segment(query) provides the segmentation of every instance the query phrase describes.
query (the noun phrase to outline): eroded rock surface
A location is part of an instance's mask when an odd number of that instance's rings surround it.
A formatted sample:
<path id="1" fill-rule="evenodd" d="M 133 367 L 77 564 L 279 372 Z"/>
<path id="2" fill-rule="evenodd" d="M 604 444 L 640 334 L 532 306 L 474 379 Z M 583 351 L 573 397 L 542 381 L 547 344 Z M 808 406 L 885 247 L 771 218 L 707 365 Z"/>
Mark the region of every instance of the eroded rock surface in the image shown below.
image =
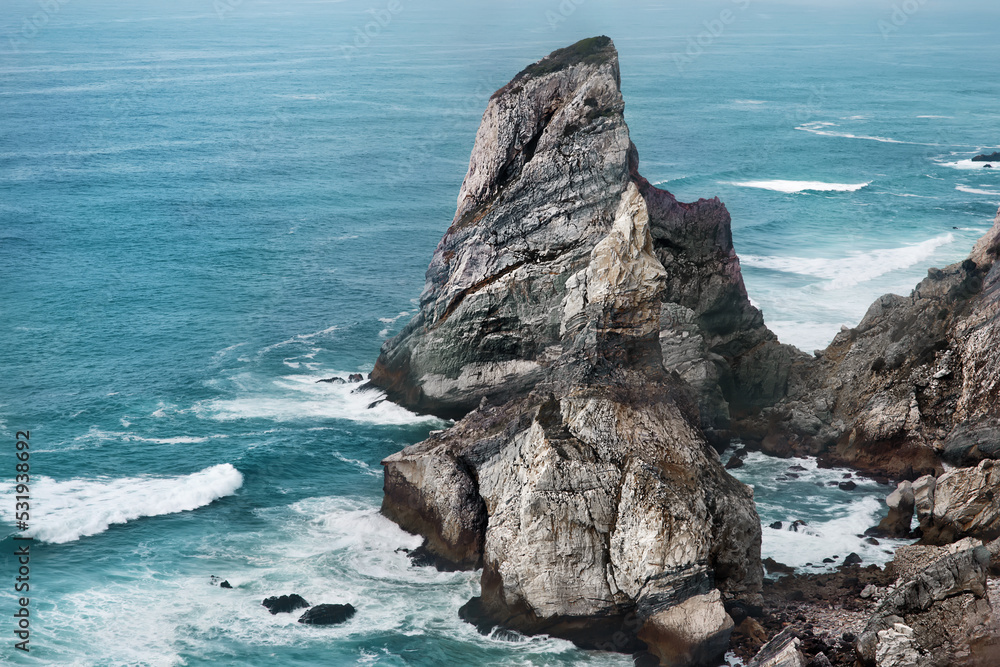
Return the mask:
<path id="1" fill-rule="evenodd" d="M 925 474 L 942 474 L 944 461 L 965 466 L 1000 455 L 996 437 L 1000 434 L 1000 379 L 995 358 L 1000 345 L 1000 266 L 1000 214 L 990 231 L 977 243 L 968 259 L 940 270 L 933 268 L 909 296 L 885 295 L 876 301 L 856 328 L 843 330 L 817 359 L 795 362 L 786 400 L 739 425 L 741 429 L 769 451 L 823 454 L 827 460 L 895 478 L 914 479 Z"/>
<path id="2" fill-rule="evenodd" d="M 418 316 L 384 347 L 371 380 L 404 406 L 462 417 L 454 426 L 385 459 L 384 513 L 404 528 L 427 537 L 424 549 L 446 566 L 482 568 L 482 594 L 461 609 L 463 617 L 483 628 L 494 625 L 569 638 L 582 646 L 621 651 L 646 650 L 666 665 L 712 665 L 725 653 L 734 624 L 724 605 L 735 600 L 760 601 L 760 524 L 750 489 L 726 473 L 702 428 L 726 430 L 734 387 L 747 387 L 740 405 L 784 393 L 782 369 L 769 362 L 792 354 L 779 345 L 747 298 L 730 238 L 728 213 L 717 199 L 684 205 L 638 176 L 638 160 L 623 121 L 616 51 L 608 38 L 595 38 L 556 52 L 522 72 L 492 97 L 479 131 L 454 222 L 434 254 Z"/>
<path id="3" fill-rule="evenodd" d="M 779 344 L 747 297 L 731 235 L 729 213 L 717 198 L 686 204 L 650 184 L 638 172 L 638 155 L 625 126 L 616 48 L 607 37 L 597 37 L 560 50 L 524 70 L 491 97 L 478 132 L 454 220 L 432 257 L 418 315 L 395 337 L 384 344 L 370 381 L 385 390 L 391 400 L 415 410 L 458 419 L 476 407 L 484 396 L 494 404 L 523 394 L 542 379 L 562 353 L 566 336 L 582 324 L 586 277 L 580 272 L 591 263 L 591 253 L 606 236 L 627 190 L 635 187 L 644 203 L 653 255 L 666 279 L 657 301 L 663 363 L 696 389 L 702 424 L 722 442 L 727 438 L 731 412 L 755 410 L 784 396 L 792 360 L 805 355 Z M 626 260 L 616 266 L 634 267 Z"/>
<path id="4" fill-rule="evenodd" d="M 910 665 L 923 667 L 957 664 L 956 655 L 963 647 L 967 648 L 981 631 L 992 610 L 986 598 L 988 570 L 992 554 L 984 545 L 953 553 L 947 553 L 897 585 L 884 597 L 862 633 L 858 637 L 855 648 L 859 661 L 865 665 Z"/>

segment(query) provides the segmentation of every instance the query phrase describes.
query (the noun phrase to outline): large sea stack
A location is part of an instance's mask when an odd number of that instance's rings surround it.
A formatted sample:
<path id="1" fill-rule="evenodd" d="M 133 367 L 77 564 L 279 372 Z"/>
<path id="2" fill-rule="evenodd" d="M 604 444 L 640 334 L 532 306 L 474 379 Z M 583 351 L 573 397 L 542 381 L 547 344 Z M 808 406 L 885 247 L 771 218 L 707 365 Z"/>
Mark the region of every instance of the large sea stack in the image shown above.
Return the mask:
<path id="1" fill-rule="evenodd" d="M 750 414 L 784 396 L 789 370 L 801 353 L 779 344 L 747 297 L 725 207 L 717 198 L 684 204 L 638 175 L 638 155 L 624 121 L 617 52 L 609 38 L 596 36 L 555 52 L 525 69 L 491 97 L 478 132 L 454 220 L 432 256 L 419 314 L 383 347 L 370 381 L 409 409 L 460 419 L 453 427 L 386 459 L 384 513 L 404 528 L 426 537 L 425 550 L 441 567 L 482 568 L 482 594 L 463 608 L 463 617 L 478 624 L 567 637 L 582 646 L 627 651 L 647 649 L 665 665 L 713 665 L 725 651 L 733 622 L 724 609 L 727 602 L 757 603 L 761 583 L 760 526 L 750 489 L 725 473 L 708 439 L 727 440 L 732 415 Z"/>

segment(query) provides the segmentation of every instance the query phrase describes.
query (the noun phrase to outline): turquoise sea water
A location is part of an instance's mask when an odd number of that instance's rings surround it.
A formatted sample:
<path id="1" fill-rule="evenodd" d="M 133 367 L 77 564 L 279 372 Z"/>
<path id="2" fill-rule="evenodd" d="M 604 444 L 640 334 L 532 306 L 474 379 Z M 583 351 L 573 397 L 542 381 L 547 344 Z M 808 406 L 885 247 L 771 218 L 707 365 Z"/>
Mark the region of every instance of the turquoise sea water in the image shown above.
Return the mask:
<path id="1" fill-rule="evenodd" d="M 478 590 L 477 575 L 412 568 L 399 549 L 418 542 L 380 517 L 381 459 L 443 424 L 415 415 L 317 379 L 370 370 L 380 344 L 412 314 L 431 252 L 450 221 L 479 118 L 490 94 L 529 62 L 584 36 L 608 33 L 619 47 L 627 118 L 645 177 L 687 200 L 718 195 L 728 204 L 750 294 L 782 339 L 810 350 L 825 345 L 841 324 L 855 324 L 875 295 L 910 289 L 929 267 L 962 259 L 1000 205 L 1000 170 L 968 169 L 967 158 L 1000 143 L 995 9 L 979 3 L 922 3 L 894 24 L 892 3 L 602 3 L 595 0 L 502 3 L 189 1 L 172 3 L 7 0 L 0 15 L 0 426 L 0 475 L 13 478 L 14 431 L 30 429 L 34 531 L 31 654 L 13 651 L 11 558 L 0 559 L 0 660 L 14 664 L 145 665 L 627 665 L 626 656 L 582 652 L 563 641 L 540 638 L 518 642 L 481 636 L 457 619 L 457 608 Z M 767 520 L 808 515 L 817 532 L 855 529 L 877 513 L 878 488 L 809 495 L 800 487 L 758 489 Z M 307 628 L 259 606 L 263 596 L 299 592 L 311 603 L 351 602 L 359 615 L 340 628 Z M 13 552 L 13 498 L 0 497 L 0 554 Z M 764 547 L 793 561 L 803 554 L 802 536 L 769 535 Z M 230 580 L 233 591 L 210 586 L 212 574 Z M 774 479 L 764 460 L 757 478 Z"/>

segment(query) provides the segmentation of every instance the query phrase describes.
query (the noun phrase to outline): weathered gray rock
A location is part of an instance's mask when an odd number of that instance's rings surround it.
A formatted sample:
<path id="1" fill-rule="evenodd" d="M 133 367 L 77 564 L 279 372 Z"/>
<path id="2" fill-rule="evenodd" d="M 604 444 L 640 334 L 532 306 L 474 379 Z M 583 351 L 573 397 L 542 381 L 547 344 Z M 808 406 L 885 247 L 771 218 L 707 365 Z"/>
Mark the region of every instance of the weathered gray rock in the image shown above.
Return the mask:
<path id="1" fill-rule="evenodd" d="M 806 663 L 805 657 L 799 649 L 800 641 L 793 632 L 792 628 L 786 628 L 764 645 L 753 659 L 749 662 L 747 667 L 805 667 Z"/>
<path id="2" fill-rule="evenodd" d="M 919 478 L 912 483 L 912 489 L 914 496 L 914 510 L 918 525 L 923 526 L 930 517 L 933 511 L 934 503 L 934 492 L 936 484 L 936 478 L 932 475 L 926 475 Z"/>
<path id="3" fill-rule="evenodd" d="M 491 97 L 478 132 L 454 220 L 433 255 L 419 312 L 400 334 L 384 344 L 370 382 L 386 390 L 390 399 L 415 410 L 457 419 L 475 408 L 483 397 L 495 404 L 525 393 L 548 373 L 584 319 L 582 307 L 591 252 L 609 231 L 627 190 L 635 187 L 644 203 L 653 254 L 665 276 L 658 297 L 661 362 L 695 388 L 702 424 L 724 444 L 732 413 L 759 409 L 784 395 L 792 359 L 806 356 L 777 341 L 747 297 L 731 237 L 730 216 L 718 198 L 686 204 L 649 184 L 638 172 L 638 154 L 629 139 L 620 89 L 617 52 L 609 39 L 599 36 L 560 50 L 524 70 Z"/>
<path id="4" fill-rule="evenodd" d="M 664 323 L 677 308 L 686 308 L 683 325 L 699 335 L 700 362 L 722 340 L 743 383 L 758 383 L 761 393 L 778 390 L 774 368 L 753 370 L 759 350 L 779 347 L 747 300 L 729 237 L 729 217 L 718 200 L 681 204 L 640 177 L 622 118 L 616 55 L 609 39 L 585 40 L 530 67 L 494 95 L 481 126 L 455 220 L 433 258 L 419 316 L 384 348 L 371 380 L 412 408 L 466 415 L 452 427 L 385 459 L 384 513 L 406 529 L 426 537 L 425 551 L 451 566 L 483 567 L 481 595 L 462 608 L 462 616 L 481 627 L 500 625 L 527 633 L 546 633 L 570 639 L 583 646 L 628 652 L 644 648 L 668 665 L 713 665 L 726 650 L 733 625 L 723 601 L 760 599 L 760 525 L 750 489 L 727 474 L 704 435 L 699 410 L 721 385 L 685 383 L 682 375 L 695 366 L 664 364 Z M 689 274 L 695 264 L 710 284 L 700 285 Z"/>
<path id="5" fill-rule="evenodd" d="M 943 474 L 935 481 L 932 512 L 925 516 L 921 524 L 924 541 L 933 544 L 945 544 L 966 537 L 973 537 L 989 541 L 1000 536 L 1000 494 L 997 486 L 1000 482 L 1000 469 L 992 459 L 986 459 L 974 468 L 958 468 Z"/>
<path id="6" fill-rule="evenodd" d="M 925 474 L 941 474 L 943 458 L 964 466 L 999 455 L 1000 415 L 1000 368 L 995 360 L 1000 344 L 1000 263 L 996 262 L 1000 248 L 1000 214 L 992 228 L 976 245 L 967 260 L 939 270 L 933 269 L 908 297 L 889 294 L 877 299 L 856 328 L 842 330 L 817 359 L 794 362 L 790 375 L 788 396 L 775 407 L 740 422 L 736 429 L 761 440 L 765 448 L 780 452 L 822 453 L 828 461 L 852 466 L 889 477 L 912 479 Z M 819 421 L 803 420 L 802 414 Z"/>
<path id="7" fill-rule="evenodd" d="M 894 623 L 892 627 L 879 631 L 876 650 L 876 667 L 918 667 L 920 656 L 914 636 L 913 629 L 902 623 Z"/>
<path id="8" fill-rule="evenodd" d="M 878 524 L 879 533 L 893 537 L 905 537 L 909 535 L 914 509 L 915 499 L 911 482 L 904 480 L 898 484 L 896 489 L 888 495 L 886 502 L 888 509 L 888 515 Z"/>
<path id="9" fill-rule="evenodd" d="M 899 644 L 897 635 L 882 635 L 883 631 L 895 629 L 896 624 L 906 624 L 912 628 L 920 626 L 922 630 L 912 634 L 917 648 L 928 651 L 949 642 L 960 642 L 972 634 L 981 620 L 982 611 L 990 609 L 987 602 L 985 606 L 975 603 L 986 596 L 986 583 L 991 554 L 987 548 L 981 546 L 943 556 L 898 586 L 884 597 L 856 642 L 855 648 L 859 661 L 865 665 L 877 665 L 879 644 L 889 636 L 893 645 Z M 955 614 L 956 607 L 973 613 Z M 936 632 L 928 632 L 927 628 L 937 628 Z"/>

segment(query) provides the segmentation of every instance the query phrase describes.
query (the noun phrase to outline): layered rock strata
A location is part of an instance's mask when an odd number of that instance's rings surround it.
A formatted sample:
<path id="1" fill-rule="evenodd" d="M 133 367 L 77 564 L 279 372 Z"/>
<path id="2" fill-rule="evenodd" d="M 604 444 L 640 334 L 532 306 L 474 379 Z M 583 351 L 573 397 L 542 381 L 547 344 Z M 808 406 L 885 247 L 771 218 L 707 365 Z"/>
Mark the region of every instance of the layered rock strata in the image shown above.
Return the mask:
<path id="1" fill-rule="evenodd" d="M 889 294 L 877 299 L 856 328 L 841 330 L 829 347 L 812 360 L 797 360 L 793 366 L 787 399 L 738 425 L 743 433 L 773 454 L 823 454 L 827 460 L 890 477 L 913 479 L 925 474 L 941 474 L 944 463 L 971 465 L 1000 454 L 1000 375 L 997 371 L 996 352 L 1000 347 L 1000 274 L 1000 214 L 992 228 L 976 245 L 967 260 L 942 269 L 929 269 L 928 276 L 907 297 Z"/>
<path id="2" fill-rule="evenodd" d="M 482 567 L 482 594 L 464 607 L 461 615 L 477 624 L 566 637 L 583 646 L 622 651 L 647 650 L 665 665 L 710 665 L 726 650 L 733 623 L 724 605 L 732 600 L 758 601 L 761 582 L 760 526 L 750 489 L 725 473 L 702 428 L 725 432 L 731 411 L 781 396 L 793 351 L 779 345 L 747 298 L 730 237 L 728 213 L 717 199 L 684 204 L 642 179 L 624 121 L 616 51 L 608 38 L 593 38 L 554 53 L 523 71 L 489 99 L 453 222 L 433 256 L 418 315 L 384 347 L 370 379 L 393 399 L 411 408 L 461 418 L 454 426 L 385 459 L 384 513 L 403 527 L 426 537 L 424 551 L 444 567 Z"/>
<path id="3" fill-rule="evenodd" d="M 495 403 L 523 394 L 546 375 L 563 350 L 567 333 L 580 325 L 579 280 L 571 282 L 589 262 L 591 252 L 608 232 L 626 189 L 637 187 L 648 214 L 652 251 L 667 276 L 660 294 L 660 339 L 664 364 L 696 388 L 703 426 L 725 438 L 732 412 L 751 412 L 784 396 L 791 361 L 801 353 L 779 344 L 748 299 L 732 242 L 729 213 L 717 198 L 687 204 L 656 188 L 638 174 L 638 156 L 624 120 L 617 53 L 609 39 L 599 36 L 560 50 L 527 68 L 491 97 L 479 128 L 452 224 L 433 254 L 418 313 L 400 334 L 385 343 L 371 375 L 372 384 L 384 389 L 391 400 L 417 411 L 458 419 L 476 407 L 484 397 Z"/>

